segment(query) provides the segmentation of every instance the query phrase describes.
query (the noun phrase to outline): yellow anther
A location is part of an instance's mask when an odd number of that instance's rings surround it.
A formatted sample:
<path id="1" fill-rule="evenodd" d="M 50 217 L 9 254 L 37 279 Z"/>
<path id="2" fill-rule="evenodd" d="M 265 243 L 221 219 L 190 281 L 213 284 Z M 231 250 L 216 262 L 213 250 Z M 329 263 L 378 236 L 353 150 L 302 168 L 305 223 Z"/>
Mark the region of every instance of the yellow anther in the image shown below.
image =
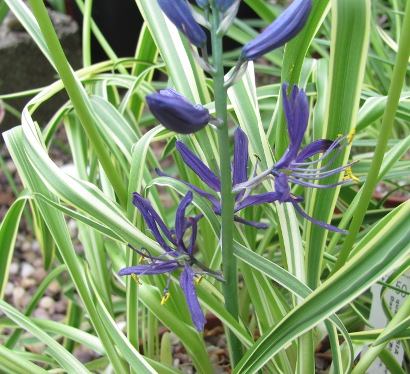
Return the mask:
<path id="1" fill-rule="evenodd" d="M 137 275 L 135 274 L 131 274 L 132 279 L 137 283 L 140 285 L 142 285 L 142 284 L 139 279 Z"/>
<path id="2" fill-rule="evenodd" d="M 163 306 L 170 297 L 170 293 L 168 292 L 166 292 L 162 298 L 161 302 L 161 306 L 162 304 Z"/>
<path id="3" fill-rule="evenodd" d="M 261 159 L 258 154 L 254 153 L 253 152 L 254 157 L 258 159 L 260 162 L 261 160 Z"/>
<path id="4" fill-rule="evenodd" d="M 344 176 L 344 180 L 348 180 L 352 179 L 354 182 L 358 183 L 359 181 L 359 180 L 352 172 L 351 167 L 346 167 L 345 171 L 346 173 L 345 178 Z"/>
<path id="5" fill-rule="evenodd" d="M 197 276 L 199 277 L 195 279 L 195 286 L 198 286 L 201 282 L 204 277 L 202 274 L 201 276 Z"/>
<path id="6" fill-rule="evenodd" d="M 353 128 L 349 133 L 347 136 L 347 143 L 349 146 L 352 142 L 355 134 L 355 129 Z"/>

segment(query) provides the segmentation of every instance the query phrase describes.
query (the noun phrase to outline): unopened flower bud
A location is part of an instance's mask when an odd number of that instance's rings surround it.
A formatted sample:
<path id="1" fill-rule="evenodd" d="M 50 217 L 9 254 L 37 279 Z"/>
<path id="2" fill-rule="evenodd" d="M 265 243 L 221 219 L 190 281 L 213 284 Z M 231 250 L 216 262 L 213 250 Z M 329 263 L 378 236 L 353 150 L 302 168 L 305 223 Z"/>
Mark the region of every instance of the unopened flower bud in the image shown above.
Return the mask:
<path id="1" fill-rule="evenodd" d="M 207 109 L 200 105 L 194 105 L 191 103 L 184 97 L 171 88 L 168 88 L 157 93 L 151 94 L 146 97 L 147 103 L 151 112 L 160 122 L 166 128 L 181 134 L 189 134 L 200 130 L 206 126 L 212 118 Z"/>
<path id="2" fill-rule="evenodd" d="M 188 38 L 189 42 L 199 48 L 204 46 L 207 40 L 206 34 L 195 20 L 192 13 L 191 8 L 185 0 L 158 0 L 158 3 L 162 10 L 174 25 Z M 204 0 L 200 0 L 199 3 L 204 3 Z"/>
<path id="3" fill-rule="evenodd" d="M 195 0 L 197 4 L 200 8 L 205 9 L 209 7 L 209 0 Z"/>
<path id="4" fill-rule="evenodd" d="M 242 50 L 242 59 L 248 61 L 253 61 L 271 51 L 282 46 L 295 37 L 302 29 L 305 25 L 309 16 L 312 5 L 312 0 L 295 0 L 284 12 L 279 15 L 275 21 L 253 40 L 245 45 Z"/>
<path id="5" fill-rule="evenodd" d="M 224 12 L 230 8 L 236 0 L 215 0 L 215 5 L 217 9 L 223 12 Z"/>

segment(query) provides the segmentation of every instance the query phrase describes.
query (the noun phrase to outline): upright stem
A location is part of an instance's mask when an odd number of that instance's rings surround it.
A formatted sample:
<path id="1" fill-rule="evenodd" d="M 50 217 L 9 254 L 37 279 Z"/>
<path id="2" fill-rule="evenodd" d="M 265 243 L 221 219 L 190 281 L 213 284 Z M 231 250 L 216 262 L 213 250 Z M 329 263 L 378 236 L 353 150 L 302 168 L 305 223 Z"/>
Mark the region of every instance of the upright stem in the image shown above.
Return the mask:
<path id="1" fill-rule="evenodd" d="M 237 276 L 237 260 L 233 253 L 234 204 L 234 195 L 232 192 L 232 182 L 229 139 L 227 117 L 227 92 L 224 86 L 224 69 L 222 57 L 222 37 L 216 34 L 219 24 L 219 12 L 215 9 L 212 15 L 212 41 L 213 63 L 216 71 L 213 75 L 216 117 L 221 120 L 222 124 L 217 129 L 220 160 L 221 182 L 221 200 L 222 216 L 221 238 L 223 270 L 225 281 L 223 284 L 223 292 L 225 300 L 225 304 L 228 311 L 235 319 L 238 319 L 238 299 Z M 228 338 L 230 349 L 232 368 L 238 363 L 242 355 L 242 349 L 239 339 L 234 335 L 232 331 L 228 331 Z"/>
<path id="2" fill-rule="evenodd" d="M 394 124 L 395 116 L 400 97 L 407 71 L 408 61 L 410 54 L 410 44 L 407 39 L 410 34 L 410 2 L 407 2 L 397 56 L 393 71 L 393 75 L 389 89 L 386 106 L 378 140 L 370 168 L 357 207 L 341 250 L 335 265 L 332 271 L 332 274 L 341 268 L 347 260 L 356 238 L 358 234 L 368 207 L 373 191 L 377 183 L 379 173 L 387 147 L 388 139 Z"/>

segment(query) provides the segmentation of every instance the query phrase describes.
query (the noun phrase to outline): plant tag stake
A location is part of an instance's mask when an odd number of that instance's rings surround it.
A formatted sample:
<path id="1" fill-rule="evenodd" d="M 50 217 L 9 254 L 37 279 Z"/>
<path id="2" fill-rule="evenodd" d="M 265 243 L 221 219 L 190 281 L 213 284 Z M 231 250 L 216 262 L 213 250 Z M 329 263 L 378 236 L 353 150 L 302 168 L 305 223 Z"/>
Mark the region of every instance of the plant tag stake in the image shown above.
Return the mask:
<path id="1" fill-rule="evenodd" d="M 405 301 L 408 295 L 404 293 L 410 290 L 410 270 L 397 279 L 393 286 L 404 291 L 403 293 L 397 290 L 389 289 L 384 293 L 384 299 L 392 314 L 395 315 Z M 388 320 L 383 310 L 382 303 L 380 296 L 380 292 L 383 286 L 379 284 L 374 284 L 371 289 L 373 296 L 369 320 L 370 324 L 374 326 L 375 329 L 382 329 L 386 327 L 388 323 Z M 386 347 L 392 354 L 400 365 L 402 365 L 404 354 L 404 350 L 400 341 L 391 341 Z M 388 374 L 390 373 L 381 360 L 378 357 L 369 368 L 367 372 L 369 374 Z M 386 281 L 389 275 L 382 277 L 382 281 Z M 369 330 L 371 328 L 365 328 Z"/>

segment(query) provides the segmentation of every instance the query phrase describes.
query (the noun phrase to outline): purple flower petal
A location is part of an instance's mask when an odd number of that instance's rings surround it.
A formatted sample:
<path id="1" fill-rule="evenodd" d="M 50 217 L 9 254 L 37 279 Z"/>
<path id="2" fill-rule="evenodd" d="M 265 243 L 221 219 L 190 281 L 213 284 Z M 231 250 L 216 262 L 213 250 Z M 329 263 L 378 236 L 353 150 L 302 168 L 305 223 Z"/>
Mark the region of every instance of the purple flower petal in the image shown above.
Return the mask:
<path id="1" fill-rule="evenodd" d="M 306 23 L 309 16 L 312 4 L 312 0 L 295 0 L 286 10 L 281 13 L 273 23 L 254 39 L 243 47 L 242 54 L 242 59 L 249 61 L 253 61 L 271 51 L 284 45 L 298 34 L 303 28 Z"/>
<path id="2" fill-rule="evenodd" d="M 183 159 L 186 165 L 192 169 L 204 183 L 205 183 L 213 190 L 217 192 L 221 192 L 221 184 L 220 180 L 196 155 L 181 141 L 176 141 L 176 147 Z"/>
<path id="3" fill-rule="evenodd" d="M 299 206 L 297 202 L 290 198 L 287 202 L 288 202 L 292 203 L 296 210 L 306 219 L 317 225 L 322 227 L 330 231 L 336 232 L 344 234 L 347 234 L 347 231 L 338 228 L 330 224 L 325 223 L 314 218 L 305 213 L 301 207 Z"/>
<path id="4" fill-rule="evenodd" d="M 263 194 L 249 196 L 244 199 L 235 206 L 235 212 L 236 212 L 245 208 L 246 207 L 251 206 L 255 206 L 260 205 L 266 203 L 270 203 L 279 200 L 279 196 L 277 192 L 270 192 L 266 193 L 261 193 Z"/>
<path id="5" fill-rule="evenodd" d="M 242 217 L 235 215 L 234 217 L 234 221 L 237 222 L 241 223 L 248 226 L 254 227 L 258 229 L 266 229 L 270 226 L 264 223 L 247 220 L 242 218 Z"/>
<path id="6" fill-rule="evenodd" d="M 186 209 L 191 202 L 192 202 L 193 196 L 191 191 L 188 191 L 187 193 L 180 203 L 177 209 L 176 213 L 175 224 L 175 228 L 176 240 L 178 247 L 184 247 L 183 241 L 183 237 L 185 232 L 185 224 L 186 220 L 185 217 L 185 213 Z"/>
<path id="7" fill-rule="evenodd" d="M 290 143 L 285 153 L 275 165 L 275 169 L 286 169 L 296 158 L 302 143 L 305 131 L 307 127 L 309 115 L 309 106 L 306 94 L 303 90 L 299 90 L 295 84 L 292 88 L 292 91 L 290 97 L 287 96 L 287 90 L 288 84 L 284 83 L 282 86 L 283 100 L 283 106 L 286 120 Z"/>
<path id="8" fill-rule="evenodd" d="M 342 180 L 338 182 L 330 184 L 325 185 L 312 183 L 303 181 L 295 178 L 290 177 L 289 180 L 289 182 L 301 185 L 307 187 L 320 189 L 331 188 L 348 183 L 352 181 L 353 180 Z"/>
<path id="9" fill-rule="evenodd" d="M 188 252 L 189 256 L 192 256 L 193 255 L 194 247 L 196 242 L 197 232 L 197 224 L 198 218 L 199 216 L 203 217 L 202 213 L 201 215 L 198 216 L 193 218 L 194 217 L 190 217 L 189 220 L 190 226 L 192 226 L 191 238 L 190 243 L 188 248 Z"/>
<path id="10" fill-rule="evenodd" d="M 193 278 L 194 274 L 190 266 L 186 266 L 181 274 L 179 279 L 180 285 L 185 295 L 187 303 L 191 316 L 192 320 L 198 331 L 203 331 L 204 326 L 206 322 L 205 317 L 199 303 L 195 287 Z"/>
<path id="11" fill-rule="evenodd" d="M 175 260 L 171 260 L 164 262 L 153 263 L 146 265 L 140 265 L 128 267 L 121 269 L 118 273 L 119 276 L 129 275 L 133 274 L 146 275 L 151 275 L 158 274 L 169 273 L 181 267 Z"/>
<path id="12" fill-rule="evenodd" d="M 239 126 L 234 133 L 234 150 L 233 173 L 233 186 L 245 182 L 248 178 L 248 172 L 247 168 L 248 162 L 248 139 L 246 135 Z"/>
<path id="13" fill-rule="evenodd" d="M 290 195 L 290 188 L 288 182 L 288 178 L 286 174 L 282 173 L 277 173 L 277 175 L 275 175 L 275 182 L 274 180 L 276 193 L 278 194 L 278 201 L 282 203 L 286 201 L 289 197 Z"/>
<path id="14" fill-rule="evenodd" d="M 208 110 L 200 105 L 193 105 L 184 97 L 173 90 L 168 88 L 157 93 L 151 94 L 146 96 L 146 101 L 151 112 L 159 121 L 163 126 L 170 130 L 183 134 L 189 134 L 200 130 L 207 125 L 211 117 Z"/>
<path id="15" fill-rule="evenodd" d="M 133 204 L 138 208 L 142 215 L 148 227 L 152 232 L 155 238 L 162 248 L 168 252 L 172 252 L 172 250 L 168 244 L 165 241 L 159 231 L 157 225 L 158 224 L 163 232 L 170 241 L 175 244 L 171 234 L 169 230 L 156 212 L 148 201 L 143 198 L 138 193 L 134 192 L 133 195 Z"/>
<path id="16" fill-rule="evenodd" d="M 206 42 L 207 38 L 205 33 L 195 20 L 192 14 L 191 9 L 188 4 L 185 0 L 158 0 L 158 4 L 166 15 L 170 20 L 181 32 L 185 34 L 189 41 L 194 45 L 198 47 L 202 47 Z"/>
<path id="17" fill-rule="evenodd" d="M 333 143 L 333 141 L 325 139 L 320 139 L 311 143 L 305 147 L 305 148 L 300 151 L 296 158 L 296 163 L 305 161 L 307 159 L 317 154 L 325 152 Z"/>
<path id="18" fill-rule="evenodd" d="M 204 191 L 197 187 L 187 182 L 181 181 L 179 181 L 193 190 L 201 196 L 205 198 L 215 207 L 220 207 L 220 203 L 218 199 L 213 195 Z M 163 176 L 171 178 L 175 180 L 179 180 L 175 178 L 168 174 L 163 172 L 157 168 L 156 167 L 156 172 L 159 176 Z"/>

